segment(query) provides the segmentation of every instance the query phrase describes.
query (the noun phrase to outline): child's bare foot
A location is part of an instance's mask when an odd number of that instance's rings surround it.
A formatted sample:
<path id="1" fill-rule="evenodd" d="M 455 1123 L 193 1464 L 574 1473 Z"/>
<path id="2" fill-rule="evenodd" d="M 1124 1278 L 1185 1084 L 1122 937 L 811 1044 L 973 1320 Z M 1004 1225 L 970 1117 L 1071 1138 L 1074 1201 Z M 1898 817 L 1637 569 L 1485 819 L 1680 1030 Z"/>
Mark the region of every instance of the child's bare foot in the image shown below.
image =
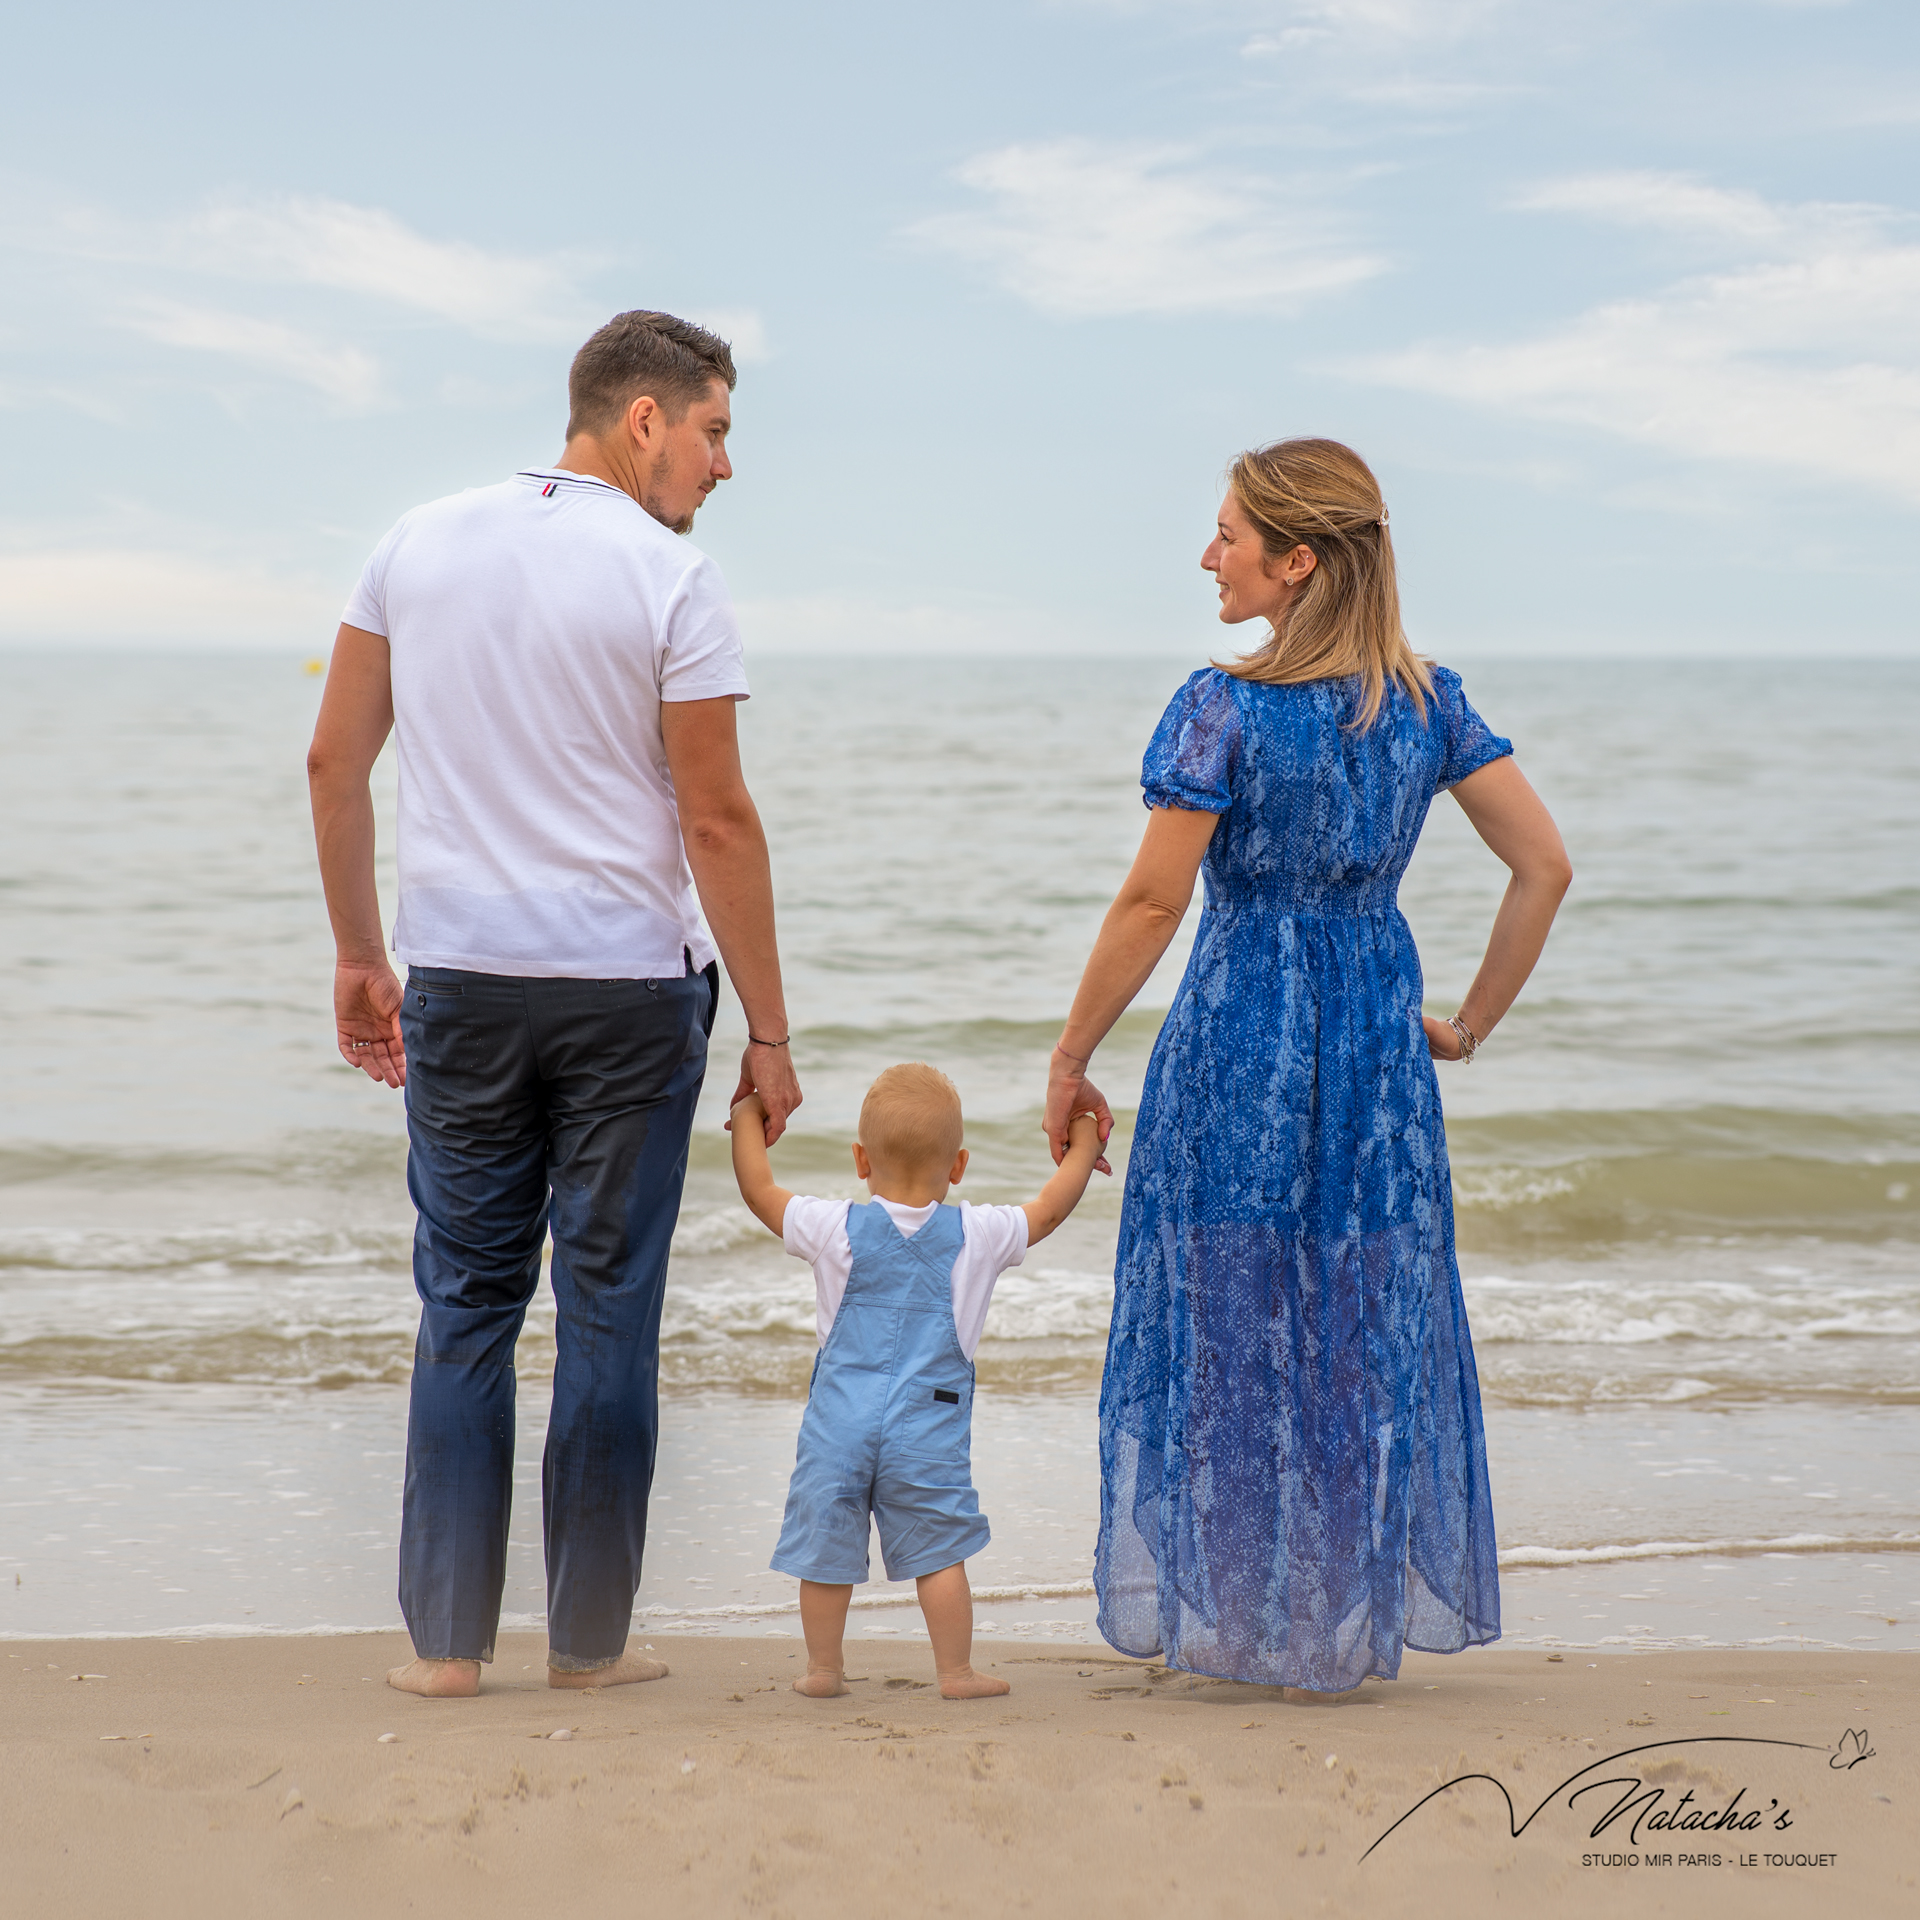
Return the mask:
<path id="1" fill-rule="evenodd" d="M 806 1674 L 795 1679 L 792 1683 L 793 1690 L 807 1697 L 819 1699 L 842 1696 L 848 1692 L 843 1668 L 810 1668 Z"/>
<path id="2" fill-rule="evenodd" d="M 1010 1693 L 1010 1683 L 998 1678 L 980 1675 L 969 1667 L 939 1677 L 939 1688 L 943 1697 L 949 1699 L 972 1699 L 1004 1695 Z"/>
<path id="3" fill-rule="evenodd" d="M 586 1671 L 563 1671 L 548 1667 L 548 1685 L 556 1689 L 587 1690 L 656 1680 L 667 1676 L 669 1670 L 666 1663 L 627 1652 L 611 1665 Z"/>
<path id="4" fill-rule="evenodd" d="M 387 1683 L 395 1689 L 424 1697 L 474 1697 L 480 1691 L 480 1662 L 470 1658 L 416 1658 L 405 1665 L 388 1671 Z"/>

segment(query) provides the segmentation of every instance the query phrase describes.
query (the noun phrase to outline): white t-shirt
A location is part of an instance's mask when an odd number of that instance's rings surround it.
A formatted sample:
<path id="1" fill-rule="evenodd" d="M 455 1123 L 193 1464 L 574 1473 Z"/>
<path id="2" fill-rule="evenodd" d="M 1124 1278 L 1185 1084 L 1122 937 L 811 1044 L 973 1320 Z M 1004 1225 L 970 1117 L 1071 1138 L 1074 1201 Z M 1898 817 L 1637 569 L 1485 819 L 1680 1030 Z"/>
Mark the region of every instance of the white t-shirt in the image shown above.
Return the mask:
<path id="1" fill-rule="evenodd" d="M 961 1202 L 963 1246 L 953 1268 L 951 1285 L 955 1328 L 963 1354 L 971 1362 L 981 1339 L 993 1289 L 1001 1272 L 1021 1265 L 1028 1249 L 1028 1221 L 1023 1206 L 977 1205 Z M 824 1346 L 850 1279 L 852 1257 L 847 1225 L 849 1201 L 792 1196 L 783 1216 L 783 1242 L 788 1253 L 811 1262 L 816 1282 L 818 1343 Z M 939 1202 L 916 1208 L 878 1199 L 902 1234 L 909 1238 L 932 1218 Z"/>
<path id="2" fill-rule="evenodd" d="M 714 959 L 686 863 L 660 729 L 660 703 L 748 696 L 738 626 L 718 567 L 610 483 L 551 469 L 449 497 L 410 511 L 374 550 L 343 619 L 390 641 L 398 768 L 398 908 L 393 945 L 402 962 L 499 974 L 586 978 L 680 977 L 687 948 L 697 968 Z"/>

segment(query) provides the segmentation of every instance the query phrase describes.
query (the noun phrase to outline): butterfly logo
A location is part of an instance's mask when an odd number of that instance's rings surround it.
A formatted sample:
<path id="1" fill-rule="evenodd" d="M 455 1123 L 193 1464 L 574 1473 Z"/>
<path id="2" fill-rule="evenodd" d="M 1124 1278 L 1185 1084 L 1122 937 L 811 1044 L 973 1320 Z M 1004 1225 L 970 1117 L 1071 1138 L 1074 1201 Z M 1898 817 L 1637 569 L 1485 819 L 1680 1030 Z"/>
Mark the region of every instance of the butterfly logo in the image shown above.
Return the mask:
<path id="1" fill-rule="evenodd" d="M 1864 1729 L 1856 1731 L 1850 1729 L 1845 1732 L 1830 1756 L 1828 1765 L 1834 1770 L 1848 1770 L 1862 1761 L 1874 1756 L 1875 1750 L 1868 1745 L 1868 1732 Z"/>

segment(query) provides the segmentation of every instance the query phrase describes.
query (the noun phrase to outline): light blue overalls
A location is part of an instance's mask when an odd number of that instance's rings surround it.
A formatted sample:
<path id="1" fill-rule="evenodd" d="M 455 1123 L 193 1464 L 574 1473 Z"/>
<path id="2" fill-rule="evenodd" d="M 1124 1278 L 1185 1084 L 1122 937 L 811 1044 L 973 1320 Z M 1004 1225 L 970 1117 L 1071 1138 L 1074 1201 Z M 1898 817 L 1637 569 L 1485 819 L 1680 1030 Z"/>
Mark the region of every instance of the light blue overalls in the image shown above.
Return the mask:
<path id="1" fill-rule="evenodd" d="M 868 1579 L 869 1513 L 878 1526 L 887 1578 L 911 1579 L 942 1570 L 982 1550 L 991 1537 L 970 1476 L 970 1428 L 975 1369 L 961 1349 L 953 1317 L 952 1270 L 965 1242 L 960 1209 L 944 1204 L 910 1238 L 902 1234 L 882 1205 L 850 1204 L 846 1225 L 853 1262 L 847 1288 L 814 1370 L 773 1569 L 820 1584 L 858 1584 Z"/>

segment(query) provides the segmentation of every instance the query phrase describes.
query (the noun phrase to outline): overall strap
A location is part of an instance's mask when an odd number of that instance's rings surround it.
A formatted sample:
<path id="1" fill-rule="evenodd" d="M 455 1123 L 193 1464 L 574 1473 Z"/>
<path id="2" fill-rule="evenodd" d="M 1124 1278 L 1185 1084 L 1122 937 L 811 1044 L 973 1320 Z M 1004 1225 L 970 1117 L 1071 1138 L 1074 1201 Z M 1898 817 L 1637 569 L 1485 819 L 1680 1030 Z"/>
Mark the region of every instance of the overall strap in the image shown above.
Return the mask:
<path id="1" fill-rule="evenodd" d="M 913 1298 L 950 1311 L 952 1271 L 965 1243 L 959 1208 L 943 1204 L 912 1236 L 904 1235 L 878 1201 L 849 1205 L 847 1227 L 852 1263 L 848 1292 L 885 1291 L 904 1301 Z"/>

